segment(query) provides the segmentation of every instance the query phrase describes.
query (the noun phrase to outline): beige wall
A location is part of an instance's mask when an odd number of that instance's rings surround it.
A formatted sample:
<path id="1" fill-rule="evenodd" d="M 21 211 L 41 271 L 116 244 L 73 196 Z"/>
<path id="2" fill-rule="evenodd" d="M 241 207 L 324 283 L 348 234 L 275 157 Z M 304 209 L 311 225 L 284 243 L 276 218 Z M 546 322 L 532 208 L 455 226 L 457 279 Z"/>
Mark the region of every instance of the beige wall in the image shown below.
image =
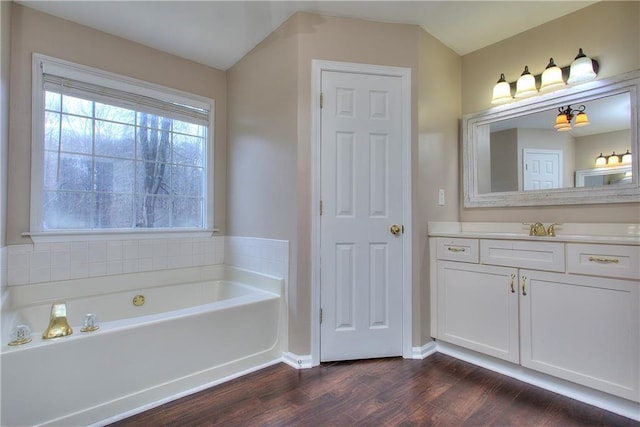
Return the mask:
<path id="1" fill-rule="evenodd" d="M 295 20 L 289 20 L 263 41 L 246 56 L 227 71 L 228 89 L 228 121 L 227 234 L 231 235 L 288 240 L 290 253 L 289 289 L 289 335 L 298 335 L 299 323 L 308 324 L 309 311 L 300 312 L 299 307 L 306 304 L 299 302 L 296 268 L 298 259 L 297 224 L 298 220 L 297 205 L 298 186 L 297 181 L 297 79 L 297 51 L 298 39 Z"/>
<path id="2" fill-rule="evenodd" d="M 457 118 L 459 114 L 459 57 L 416 26 L 379 23 L 298 13 L 236 65 L 229 70 L 229 189 L 228 212 L 229 233 L 236 235 L 293 239 L 291 247 L 289 348 L 293 353 L 306 354 L 310 353 L 311 304 L 311 137 L 310 118 L 311 60 L 316 59 L 407 67 L 412 69 L 412 155 L 414 271 L 414 345 L 423 344 L 428 338 L 428 278 L 426 244 L 426 223 L 429 216 L 441 217 L 456 216 L 458 207 L 453 196 L 451 204 L 437 211 L 433 207 L 438 193 L 426 194 L 426 181 L 433 180 L 454 195 L 457 187 Z M 276 162 L 276 166 L 266 170 L 242 156 L 252 146 L 259 159 Z M 262 104 L 260 98 L 272 99 L 272 103 Z M 297 83 L 295 93 L 291 93 L 291 83 Z M 296 117 L 291 117 L 291 106 L 295 108 Z M 291 167 L 295 168 L 295 176 L 291 176 Z M 264 112 L 266 107 L 277 111 Z M 245 94 L 236 93 L 241 87 Z M 245 193 L 237 198 L 238 191 Z"/>
<path id="3" fill-rule="evenodd" d="M 10 58 L 10 47 L 11 25 L 10 16 L 12 3 L 4 1 L 0 3 L 0 50 L 1 54 L 0 59 L 0 249 L 0 296 L 6 284 L 6 271 L 4 246 L 6 246 L 6 218 L 7 196 L 7 157 L 9 132 L 8 128 L 9 122 L 9 100 Z"/>
<path id="4" fill-rule="evenodd" d="M 13 4 L 11 16 L 11 94 L 9 138 L 7 233 L 7 244 L 27 243 L 28 239 L 23 238 L 20 234 L 29 230 L 31 119 L 31 64 L 33 51 L 39 53 L 204 96 L 216 100 L 215 119 L 215 174 L 214 181 L 215 201 L 215 226 L 225 231 L 226 129 L 226 77 L 225 72 L 202 65 L 162 52 L 15 4 Z"/>
<path id="5" fill-rule="evenodd" d="M 419 63 L 417 81 L 417 86 L 414 90 L 418 99 L 418 147 L 414 151 L 413 174 L 413 228 L 414 307 L 413 342 L 414 346 L 422 346 L 431 340 L 429 276 L 429 250 L 427 237 L 427 221 L 458 221 L 459 204 L 457 195 L 460 184 L 458 179 L 459 164 L 458 137 L 461 91 L 460 87 L 461 57 L 429 34 L 419 30 Z M 445 206 L 438 206 L 438 189 L 445 189 Z"/>
<path id="6" fill-rule="evenodd" d="M 559 66 L 569 65 L 581 46 L 586 54 L 599 60 L 600 64 L 599 78 L 609 77 L 640 68 L 640 2 L 614 2 L 604 1 L 593 5 L 462 57 L 462 114 L 480 111 L 491 107 L 490 100 L 493 86 L 501 73 L 505 73 L 509 81 L 516 80 L 526 64 L 533 74 L 541 73 L 551 56 Z M 526 221 L 561 222 L 638 222 L 640 217 L 640 204 L 630 204 L 548 207 L 512 208 L 493 209 L 489 208 L 461 209 L 460 218 L 464 221 L 498 221 L 517 222 Z"/>

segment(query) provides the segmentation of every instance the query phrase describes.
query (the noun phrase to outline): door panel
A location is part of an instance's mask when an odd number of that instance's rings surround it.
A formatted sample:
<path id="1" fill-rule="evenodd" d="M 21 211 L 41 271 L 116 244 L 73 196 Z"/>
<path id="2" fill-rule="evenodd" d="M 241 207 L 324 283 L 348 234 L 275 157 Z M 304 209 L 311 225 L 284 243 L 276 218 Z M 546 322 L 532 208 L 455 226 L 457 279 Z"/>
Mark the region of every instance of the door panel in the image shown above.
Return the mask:
<path id="1" fill-rule="evenodd" d="M 403 217 L 401 144 L 402 138 L 401 78 L 396 77 L 322 71 L 322 88 L 324 103 L 321 120 L 321 197 L 323 205 L 321 224 L 321 361 L 393 356 L 402 355 L 402 234 L 392 235 L 389 228 L 393 224 L 400 224 Z"/>

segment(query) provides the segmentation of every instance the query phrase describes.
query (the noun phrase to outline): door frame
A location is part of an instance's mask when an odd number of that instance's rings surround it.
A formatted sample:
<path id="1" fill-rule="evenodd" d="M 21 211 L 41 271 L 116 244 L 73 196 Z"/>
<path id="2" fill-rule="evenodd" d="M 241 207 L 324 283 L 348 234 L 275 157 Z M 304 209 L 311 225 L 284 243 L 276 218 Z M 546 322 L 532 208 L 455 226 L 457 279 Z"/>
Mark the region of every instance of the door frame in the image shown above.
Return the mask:
<path id="1" fill-rule="evenodd" d="M 412 358 L 412 252 L 411 169 L 411 104 L 411 69 L 404 67 L 383 66 L 322 60 L 313 59 L 312 63 L 311 96 L 311 221 L 312 232 L 311 239 L 311 352 L 312 366 L 320 365 L 320 317 L 321 287 L 320 274 L 321 270 L 320 255 L 320 213 L 319 204 L 321 193 L 321 125 L 320 91 L 323 71 L 327 71 L 400 77 L 402 97 L 402 176 L 403 220 L 404 232 L 402 242 L 403 261 L 402 306 L 403 313 L 402 328 L 402 354 L 404 358 Z"/>

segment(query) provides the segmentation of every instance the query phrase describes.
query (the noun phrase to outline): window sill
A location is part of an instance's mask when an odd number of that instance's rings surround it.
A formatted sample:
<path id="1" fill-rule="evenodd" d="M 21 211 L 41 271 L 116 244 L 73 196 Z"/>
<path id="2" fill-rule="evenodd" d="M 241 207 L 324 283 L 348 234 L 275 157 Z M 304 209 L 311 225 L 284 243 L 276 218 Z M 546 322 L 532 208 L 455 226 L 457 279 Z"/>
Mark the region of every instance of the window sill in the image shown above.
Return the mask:
<path id="1" fill-rule="evenodd" d="M 147 239 L 170 238 L 202 238 L 211 237 L 220 231 L 218 228 L 204 230 L 200 229 L 180 229 L 182 230 L 170 229 L 136 230 L 111 230 L 107 231 L 103 230 L 59 230 L 47 232 L 28 232 L 22 233 L 22 237 L 29 237 L 35 244 L 84 241 L 115 240 L 134 240 Z"/>

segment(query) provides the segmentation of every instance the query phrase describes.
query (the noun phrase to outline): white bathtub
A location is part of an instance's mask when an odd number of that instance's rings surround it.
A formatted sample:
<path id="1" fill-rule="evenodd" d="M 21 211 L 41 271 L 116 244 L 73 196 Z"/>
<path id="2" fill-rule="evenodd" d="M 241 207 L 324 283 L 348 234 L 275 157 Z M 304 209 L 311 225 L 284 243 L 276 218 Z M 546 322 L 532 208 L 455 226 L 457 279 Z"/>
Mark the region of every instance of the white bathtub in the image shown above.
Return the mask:
<path id="1" fill-rule="evenodd" d="M 281 360 L 284 317 L 282 280 L 224 266 L 206 267 L 129 275 L 88 280 L 10 287 L 9 310 L 3 310 L 1 367 L 2 371 L 1 426 L 36 425 L 73 425 L 102 424 Z M 51 303 L 66 301 L 69 322 L 75 332 L 70 336 L 49 340 L 39 338 L 48 324 Z M 33 342 L 20 346 L 8 346 L 8 330 L 20 322 L 32 328 Z M 100 327 L 96 332 L 80 332 L 83 319 L 86 313 L 96 313 Z M 132 298 L 139 294 L 145 297 L 144 306 L 133 306 Z"/>

